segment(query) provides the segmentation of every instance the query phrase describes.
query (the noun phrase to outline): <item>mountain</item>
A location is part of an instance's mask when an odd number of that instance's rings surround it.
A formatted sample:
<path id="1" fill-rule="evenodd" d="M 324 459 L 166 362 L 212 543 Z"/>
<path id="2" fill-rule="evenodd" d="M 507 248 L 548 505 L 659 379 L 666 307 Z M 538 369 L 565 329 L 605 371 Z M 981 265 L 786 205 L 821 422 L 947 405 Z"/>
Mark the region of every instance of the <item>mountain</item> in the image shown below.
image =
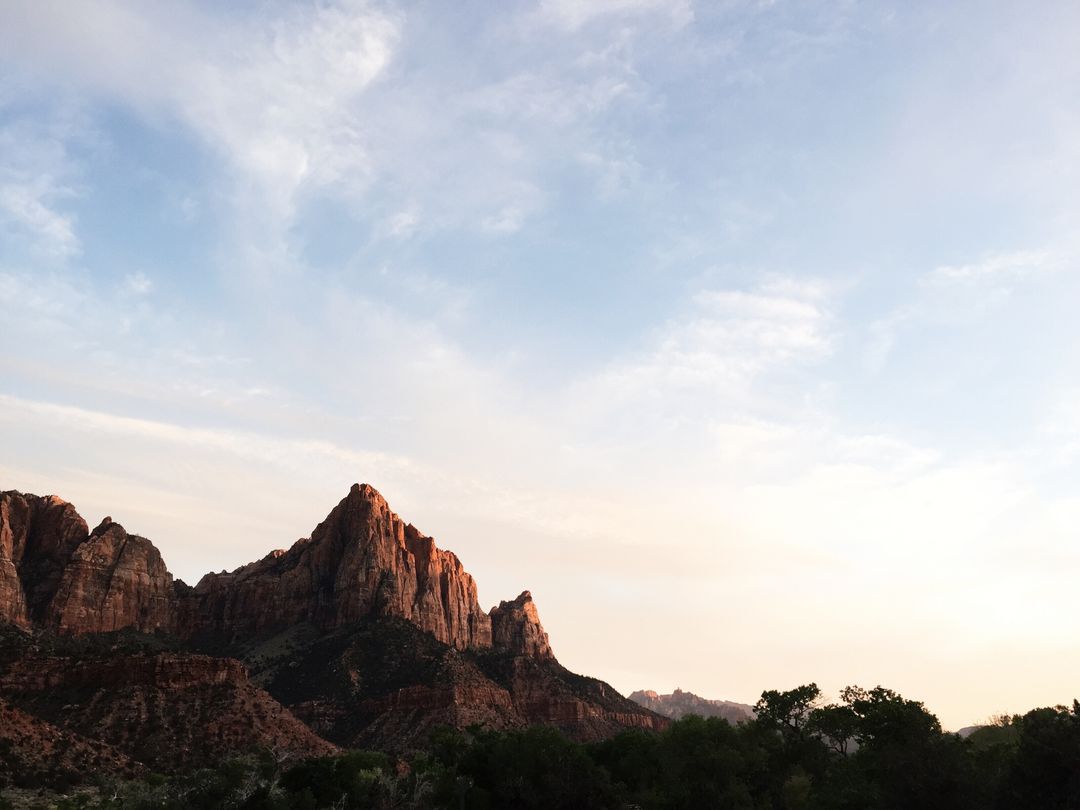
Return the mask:
<path id="1" fill-rule="evenodd" d="M 232 752 L 268 747 L 284 757 L 313 756 L 344 746 L 404 751 L 421 747 L 430 728 L 444 723 L 461 728 L 478 723 L 499 730 L 540 723 L 557 726 L 579 741 L 601 739 L 627 727 L 662 729 L 668 720 L 625 698 L 601 681 L 571 673 L 557 662 L 529 591 L 485 611 L 478 604 L 476 584 L 455 555 L 394 514 L 380 494 L 368 485 L 355 485 L 308 537 L 233 571 L 207 574 L 193 587 L 173 578 L 154 544 L 106 517 L 92 532 L 73 506 L 59 497 L 0 492 L 0 702 L 20 726 L 40 723 L 42 739 L 53 733 L 101 743 L 116 753 L 117 769 L 195 767 Z M 0 750 L 9 733 L 0 726 Z"/>
<path id="2" fill-rule="evenodd" d="M 729 701 L 705 699 L 694 694 L 676 688 L 672 694 L 662 695 L 650 690 L 641 690 L 633 692 L 628 699 L 658 714 L 673 719 L 677 719 L 692 714 L 704 717 L 721 717 L 733 724 L 751 719 L 754 713 L 753 706 Z"/>

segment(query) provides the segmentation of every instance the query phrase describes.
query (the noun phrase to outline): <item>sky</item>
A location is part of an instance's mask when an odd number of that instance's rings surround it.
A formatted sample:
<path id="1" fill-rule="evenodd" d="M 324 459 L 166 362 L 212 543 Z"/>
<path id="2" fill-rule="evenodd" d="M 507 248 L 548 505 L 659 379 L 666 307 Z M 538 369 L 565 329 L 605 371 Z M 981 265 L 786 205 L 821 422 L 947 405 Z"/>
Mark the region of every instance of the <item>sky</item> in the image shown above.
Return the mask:
<path id="1" fill-rule="evenodd" d="M 174 574 L 192 583 L 208 570 L 231 569 L 306 536 L 357 481 L 373 484 L 399 514 L 457 554 L 476 579 L 484 608 L 531 589 L 561 662 L 623 690 L 681 688 L 712 698 L 753 702 L 761 692 L 816 681 L 834 699 L 845 684 L 884 685 L 926 703 L 949 729 L 1080 697 L 1080 58 L 1080 6 L 1072 2 L 797 2 L 793 0 L 531 0 L 505 3 L 255 2 L 185 4 L 0 0 L 0 488 L 64 496 L 94 525 L 106 514 L 156 543 Z"/>

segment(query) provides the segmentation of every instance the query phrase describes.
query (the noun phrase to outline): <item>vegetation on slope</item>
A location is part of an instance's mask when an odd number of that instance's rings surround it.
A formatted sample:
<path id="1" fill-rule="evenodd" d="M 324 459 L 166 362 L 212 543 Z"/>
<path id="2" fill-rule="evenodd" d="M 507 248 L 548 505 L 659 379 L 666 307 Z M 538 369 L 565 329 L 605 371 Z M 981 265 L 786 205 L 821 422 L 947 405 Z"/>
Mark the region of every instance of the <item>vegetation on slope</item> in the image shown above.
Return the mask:
<path id="1" fill-rule="evenodd" d="M 825 705 L 813 684 L 785 692 L 766 691 L 756 706 L 756 719 L 733 726 L 721 718 L 685 717 L 660 733 L 630 730 L 601 743 L 577 744 L 549 726 L 510 731 L 438 729 L 431 734 L 427 750 L 406 761 L 364 750 L 298 762 L 283 762 L 269 753 L 226 761 L 214 768 L 145 780 L 112 783 L 53 803 L 62 808 L 250 808 L 254 810 L 337 808 L 726 808 L 751 810 L 990 809 L 1036 808 L 1051 810 L 1080 807 L 1080 706 L 1035 709 L 1023 716 L 1003 717 L 965 739 L 945 732 L 923 705 L 883 688 L 844 690 L 838 703 Z"/>

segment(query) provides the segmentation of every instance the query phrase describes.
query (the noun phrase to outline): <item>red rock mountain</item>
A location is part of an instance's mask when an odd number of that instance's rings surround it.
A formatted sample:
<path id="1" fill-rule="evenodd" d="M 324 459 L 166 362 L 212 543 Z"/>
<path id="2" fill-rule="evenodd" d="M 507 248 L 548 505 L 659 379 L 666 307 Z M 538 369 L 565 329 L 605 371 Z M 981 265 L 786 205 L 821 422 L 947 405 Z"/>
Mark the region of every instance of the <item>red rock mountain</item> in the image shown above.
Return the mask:
<path id="1" fill-rule="evenodd" d="M 678 719 L 691 714 L 703 717 L 721 717 L 734 724 L 752 719 L 754 715 L 754 706 L 728 701 L 707 699 L 677 688 L 672 694 L 663 695 L 651 690 L 641 690 L 633 692 L 628 698 L 658 714 L 674 719 Z"/>
<path id="2" fill-rule="evenodd" d="M 437 639 L 458 649 L 491 647 L 491 619 L 478 605 L 476 584 L 454 553 L 438 549 L 432 540 L 393 513 L 381 495 L 368 485 L 355 485 L 309 538 L 228 574 L 208 574 L 181 600 L 185 617 L 179 630 L 184 636 L 202 632 L 249 635 L 307 622 L 321 629 L 331 629 L 371 616 L 395 616 L 408 620 Z"/>
<path id="3" fill-rule="evenodd" d="M 356 485 L 307 539 L 229 573 L 206 574 L 193 589 L 173 579 L 156 548 L 145 538 L 129 534 L 108 516 L 92 533 L 71 505 L 54 496 L 46 498 L 14 492 L 0 493 L 0 617 L 23 628 L 38 626 L 70 634 L 98 633 L 130 628 L 146 633 L 160 631 L 183 638 L 211 634 L 237 637 L 274 631 L 306 622 L 325 631 L 368 617 L 395 616 L 411 622 L 442 642 L 459 649 L 492 647 L 492 618 L 478 605 L 476 584 L 454 553 L 436 548 L 434 541 L 394 514 L 382 496 L 369 485 Z M 500 623 L 500 641 L 527 654 L 551 654 L 528 593 L 493 610 Z"/>
<path id="4" fill-rule="evenodd" d="M 206 574 L 194 588 L 172 578 L 155 546 L 107 518 L 92 532 L 71 505 L 58 498 L 0 492 L 0 628 L 9 627 L 0 648 L 0 696 L 9 711 L 26 713 L 59 732 L 112 745 L 129 768 L 195 765 L 227 752 L 261 745 L 305 757 L 345 745 L 401 750 L 422 745 L 427 731 L 436 724 L 509 728 L 536 723 L 554 724 L 580 740 L 599 739 L 626 727 L 662 728 L 668 721 L 624 698 L 605 683 L 568 672 L 556 661 L 529 591 L 486 612 L 478 605 L 476 584 L 457 557 L 393 513 L 381 495 L 368 485 L 355 485 L 308 538 L 229 573 Z"/>
<path id="5" fill-rule="evenodd" d="M 25 628 L 31 623 L 50 624 L 49 611 L 65 570 L 75 549 L 88 540 L 88 527 L 73 506 L 54 496 L 46 498 L 14 492 L 0 493 L 0 618 Z"/>
<path id="6" fill-rule="evenodd" d="M 547 635 L 540 623 L 538 613 L 529 591 L 524 591 L 515 600 L 502 602 L 491 610 L 492 637 L 494 645 L 518 655 L 554 659 Z"/>

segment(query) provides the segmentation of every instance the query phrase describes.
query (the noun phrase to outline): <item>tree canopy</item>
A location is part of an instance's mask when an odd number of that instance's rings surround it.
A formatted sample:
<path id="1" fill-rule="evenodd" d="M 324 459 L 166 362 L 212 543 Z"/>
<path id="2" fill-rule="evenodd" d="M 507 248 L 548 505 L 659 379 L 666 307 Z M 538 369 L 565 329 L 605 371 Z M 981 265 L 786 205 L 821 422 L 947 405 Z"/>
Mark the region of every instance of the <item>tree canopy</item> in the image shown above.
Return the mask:
<path id="1" fill-rule="evenodd" d="M 1080 810 L 1080 704 L 1036 709 L 1022 716 L 1001 717 L 965 739 L 942 730 L 938 719 L 921 704 L 884 687 L 843 689 L 838 702 L 826 702 L 813 683 L 786 691 L 766 690 L 757 704 L 755 718 L 734 726 L 719 718 L 684 717 L 659 734 L 632 729 L 597 744 L 576 744 L 551 727 L 507 731 L 436 729 L 426 750 L 402 759 L 367 750 L 285 765 L 268 754 L 231 759 L 210 770 L 115 785 L 102 782 L 98 793 L 85 792 L 61 801 L 59 807 L 203 808 L 230 807 L 258 810 L 314 810 L 321 808 L 591 808 L 778 810 L 1022 810 Z"/>

